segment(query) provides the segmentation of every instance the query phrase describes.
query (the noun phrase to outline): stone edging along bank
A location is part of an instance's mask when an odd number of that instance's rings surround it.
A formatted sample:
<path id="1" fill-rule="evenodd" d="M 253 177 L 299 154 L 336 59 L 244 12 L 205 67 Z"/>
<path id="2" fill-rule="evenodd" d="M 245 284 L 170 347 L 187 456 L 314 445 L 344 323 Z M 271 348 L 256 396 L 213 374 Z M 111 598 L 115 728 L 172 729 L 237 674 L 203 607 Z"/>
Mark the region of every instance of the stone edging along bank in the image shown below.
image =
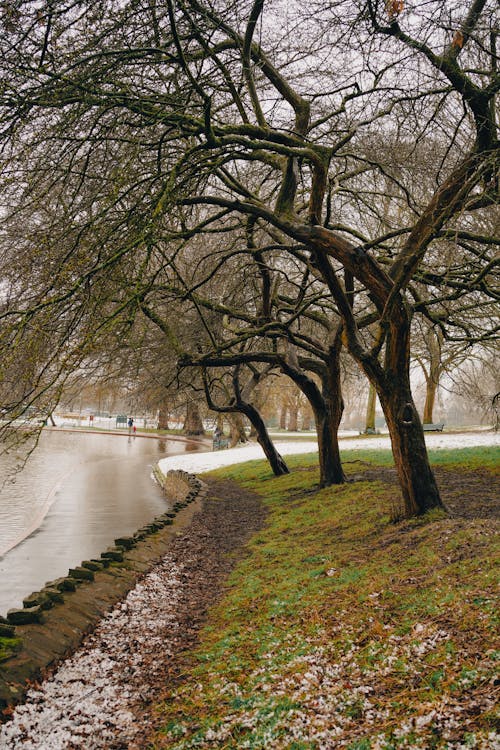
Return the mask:
<path id="1" fill-rule="evenodd" d="M 43 670 L 75 650 L 83 638 L 104 614 L 133 587 L 141 575 L 148 571 L 167 550 L 171 539 L 188 524 L 207 492 L 207 486 L 196 477 L 181 470 L 171 470 L 165 475 L 155 466 L 154 474 L 169 499 L 174 501 L 172 507 L 130 536 L 117 538 L 114 545 L 101 554 L 100 558 L 81 562 L 80 566 L 70 569 L 68 576 L 47 583 L 43 589 L 28 596 L 23 602 L 23 608 L 8 611 L 7 618 L 0 617 L 0 723 L 9 712 L 9 707 L 20 701 L 29 688 L 29 683 L 39 678 Z"/>

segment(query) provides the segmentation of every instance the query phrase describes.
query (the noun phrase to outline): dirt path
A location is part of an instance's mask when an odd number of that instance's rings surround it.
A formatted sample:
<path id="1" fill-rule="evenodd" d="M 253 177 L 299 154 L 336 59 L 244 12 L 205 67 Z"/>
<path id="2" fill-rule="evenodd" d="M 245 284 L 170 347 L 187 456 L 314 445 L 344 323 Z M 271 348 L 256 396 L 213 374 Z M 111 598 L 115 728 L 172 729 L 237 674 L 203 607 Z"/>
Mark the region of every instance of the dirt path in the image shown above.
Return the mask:
<path id="1" fill-rule="evenodd" d="M 69 749 L 102 750 L 144 748 L 145 737 L 155 726 L 151 709 L 162 693 L 166 682 L 178 678 L 182 654 L 194 644 L 209 607 L 220 597 L 227 577 L 237 560 L 244 552 L 244 544 L 263 524 L 265 516 L 258 497 L 228 482 L 210 482 L 211 491 L 202 512 L 195 516 L 191 526 L 175 540 L 168 554 L 101 622 L 73 656 L 65 662 L 37 688 L 31 691 L 26 702 L 15 709 L 12 720 L 0 728 L 0 749 L 50 750 Z"/>

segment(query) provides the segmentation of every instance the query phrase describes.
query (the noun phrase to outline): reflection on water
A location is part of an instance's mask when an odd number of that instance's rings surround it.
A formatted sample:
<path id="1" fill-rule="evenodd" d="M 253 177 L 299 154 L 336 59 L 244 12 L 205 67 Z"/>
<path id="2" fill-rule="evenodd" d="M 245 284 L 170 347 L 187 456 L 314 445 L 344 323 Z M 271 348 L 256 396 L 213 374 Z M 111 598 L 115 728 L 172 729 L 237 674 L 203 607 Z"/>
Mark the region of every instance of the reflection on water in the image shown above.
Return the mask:
<path id="1" fill-rule="evenodd" d="M 8 478 L 0 489 L 0 614 L 11 607 L 20 605 L 23 597 L 42 586 L 46 581 L 66 574 L 69 568 L 88 558 L 97 556 L 119 536 L 131 533 L 165 510 L 165 498 L 151 478 L 151 465 L 166 455 L 200 449 L 198 443 L 114 435 L 44 431 L 38 447 L 22 472 L 9 474 L 22 457 L 20 452 L 0 457 L 0 470 L 3 478 Z"/>

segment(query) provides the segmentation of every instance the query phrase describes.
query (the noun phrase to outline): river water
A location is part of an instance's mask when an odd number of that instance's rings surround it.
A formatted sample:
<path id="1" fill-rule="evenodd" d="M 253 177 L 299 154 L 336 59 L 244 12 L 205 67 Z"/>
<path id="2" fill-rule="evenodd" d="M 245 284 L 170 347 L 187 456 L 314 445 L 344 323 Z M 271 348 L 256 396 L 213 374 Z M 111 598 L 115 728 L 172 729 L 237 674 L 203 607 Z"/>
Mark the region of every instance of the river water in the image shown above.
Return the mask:
<path id="1" fill-rule="evenodd" d="M 0 486 L 0 614 L 4 614 L 9 608 L 21 606 L 23 597 L 42 587 L 45 582 L 67 574 L 68 569 L 91 557 L 98 557 L 118 536 L 130 534 L 166 510 L 166 501 L 162 492 L 152 479 L 151 468 L 159 459 L 178 453 L 200 450 L 200 444 L 193 442 L 102 434 L 44 430 L 39 444 L 22 471 L 13 472 L 23 459 L 22 449 L 0 456 L 0 472 L 3 482 Z"/>

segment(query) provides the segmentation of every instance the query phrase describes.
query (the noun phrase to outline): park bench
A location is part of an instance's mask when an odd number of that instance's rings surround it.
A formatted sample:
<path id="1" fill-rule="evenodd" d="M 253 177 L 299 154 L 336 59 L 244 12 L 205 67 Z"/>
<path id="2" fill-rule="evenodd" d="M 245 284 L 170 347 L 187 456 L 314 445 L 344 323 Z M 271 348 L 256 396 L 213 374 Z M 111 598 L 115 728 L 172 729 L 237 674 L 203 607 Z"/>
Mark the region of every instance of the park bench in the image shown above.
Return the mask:
<path id="1" fill-rule="evenodd" d="M 228 438 L 222 436 L 217 438 L 213 437 L 213 450 L 218 450 L 223 449 L 228 447 L 229 442 Z"/>
<path id="2" fill-rule="evenodd" d="M 423 424 L 423 430 L 426 431 L 437 431 L 442 432 L 444 427 L 444 423 L 435 423 L 437 424 L 430 423 L 426 423 L 428 424 Z"/>

